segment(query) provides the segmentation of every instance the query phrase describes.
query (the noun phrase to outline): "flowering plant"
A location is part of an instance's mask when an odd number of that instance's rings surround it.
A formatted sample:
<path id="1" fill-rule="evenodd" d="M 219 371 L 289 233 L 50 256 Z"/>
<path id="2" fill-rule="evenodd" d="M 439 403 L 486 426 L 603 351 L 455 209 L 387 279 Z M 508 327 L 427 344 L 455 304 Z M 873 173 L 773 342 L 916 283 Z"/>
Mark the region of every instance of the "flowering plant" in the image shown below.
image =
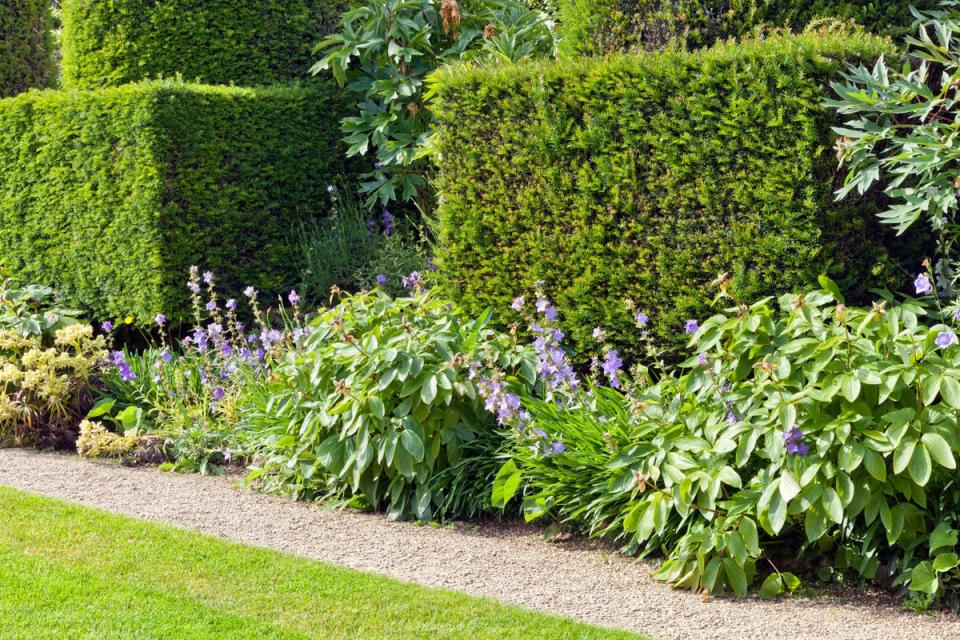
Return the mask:
<path id="1" fill-rule="evenodd" d="M 690 345 L 696 354 L 683 364 L 687 372 L 646 386 L 621 382 L 622 390 L 584 385 L 560 403 L 523 398 L 524 422 L 517 427 L 518 447 L 498 477 L 493 492 L 502 505 L 520 493 L 528 519 L 550 516 L 591 534 L 619 539 L 629 551 L 662 551 L 668 556 L 657 576 L 678 586 L 744 594 L 756 575 L 765 575 L 760 595 L 774 596 L 798 584 L 789 570 L 822 556 L 832 556 L 835 571 L 906 588 L 921 605 L 939 597 L 960 605 L 960 559 L 958 551 L 960 492 L 955 483 L 956 459 L 960 452 L 960 351 L 953 328 L 937 321 L 924 300 L 882 300 L 867 310 L 846 307 L 835 284 L 823 277 L 821 290 L 748 304 L 738 304 L 696 326 Z M 565 444 L 562 451 L 533 450 L 528 441 L 542 433 Z"/>
<path id="2" fill-rule="evenodd" d="M 485 476 L 469 466 L 460 465 L 460 478 L 451 478 L 449 472 L 478 441 L 496 437 L 495 426 L 476 390 L 491 369 L 513 372 L 507 384 L 532 384 L 536 377 L 533 353 L 518 347 L 513 337 L 488 329 L 490 313 L 469 321 L 451 305 L 424 290 L 419 273 L 405 278 L 413 293 L 407 297 L 393 299 L 379 291 L 341 296 L 337 305 L 312 320 L 302 350 L 288 353 L 275 367 L 269 395 L 251 417 L 261 460 L 252 477 L 270 489 L 288 492 L 299 498 L 334 497 L 358 498 L 359 503 L 376 508 L 385 507 L 391 518 L 415 517 L 422 520 L 451 514 L 446 510 L 459 503 L 446 500 L 449 486 L 464 492 L 485 482 Z M 442 473 L 446 484 L 434 482 Z"/>

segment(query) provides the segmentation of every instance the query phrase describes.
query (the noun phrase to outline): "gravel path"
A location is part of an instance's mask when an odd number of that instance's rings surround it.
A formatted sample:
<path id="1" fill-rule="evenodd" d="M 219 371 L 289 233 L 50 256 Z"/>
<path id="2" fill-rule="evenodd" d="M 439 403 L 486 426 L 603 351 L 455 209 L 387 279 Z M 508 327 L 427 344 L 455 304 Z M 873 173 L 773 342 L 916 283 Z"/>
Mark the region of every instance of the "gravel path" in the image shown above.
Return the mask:
<path id="1" fill-rule="evenodd" d="M 692 593 L 672 590 L 650 578 L 650 566 L 607 554 L 582 543 L 548 544 L 523 525 L 437 528 L 389 522 L 379 515 L 332 511 L 238 488 L 232 479 L 163 473 L 152 469 L 132 469 L 104 463 L 91 463 L 73 456 L 0 449 L 0 484 L 67 500 L 139 518 L 168 523 L 244 543 L 273 548 L 357 569 L 388 575 L 397 579 L 489 597 L 597 624 L 629 629 L 663 640 L 957 640 L 960 636 L 960 616 L 943 615 L 917 616 L 880 597 L 809 600 L 794 598 L 772 603 L 755 600 L 705 599 Z"/>

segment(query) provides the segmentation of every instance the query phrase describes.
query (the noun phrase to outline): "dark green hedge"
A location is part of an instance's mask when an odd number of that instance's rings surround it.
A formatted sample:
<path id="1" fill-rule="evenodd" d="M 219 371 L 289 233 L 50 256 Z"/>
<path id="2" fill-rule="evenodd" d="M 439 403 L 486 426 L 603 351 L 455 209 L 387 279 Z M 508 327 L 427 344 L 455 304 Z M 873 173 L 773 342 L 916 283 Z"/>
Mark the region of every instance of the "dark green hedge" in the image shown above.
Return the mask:
<path id="1" fill-rule="evenodd" d="M 29 89 L 49 86 L 55 75 L 50 27 L 50 16 L 49 0 L 0 0 L 0 97 L 16 95 Z"/>
<path id="2" fill-rule="evenodd" d="M 129 82 L 181 74 L 184 79 L 216 84 L 259 85 L 294 79 L 306 79 L 313 60 L 311 51 L 318 39 L 333 27 L 346 2 L 341 0 L 165 0 L 63 0 L 63 80 L 66 87 L 113 86 Z"/>
<path id="3" fill-rule="evenodd" d="M 184 310 L 186 269 L 193 264 L 214 270 L 235 292 L 250 283 L 263 291 L 283 291 L 299 277 L 287 239 L 298 219 L 325 209 L 327 185 L 345 170 L 338 121 L 347 108 L 338 91 L 324 87 L 255 89 L 189 85 L 157 81 L 92 91 L 34 92 L 0 101 L 0 266 L 23 281 L 55 286 L 69 302 L 90 310 L 95 317 L 114 317 L 131 313 L 144 322 L 163 309 L 171 318 Z"/>
<path id="4" fill-rule="evenodd" d="M 940 0 L 708 0 L 558 0 L 562 57 L 657 49 L 674 42 L 691 49 L 707 46 L 720 39 L 743 36 L 759 25 L 763 24 L 801 30 L 813 20 L 828 17 L 854 20 L 874 33 L 898 36 L 910 31 L 914 19 L 910 10 L 911 3 L 919 8 L 934 8 Z"/>
<path id="5" fill-rule="evenodd" d="M 634 299 L 651 317 L 656 335 L 675 344 L 683 341 L 684 320 L 704 317 L 716 289 L 709 284 L 720 272 L 731 272 L 735 291 L 747 298 L 810 286 L 825 271 L 853 293 L 888 281 L 892 272 L 890 257 L 881 244 L 892 237 L 876 225 L 871 203 L 834 204 L 832 194 L 836 171 L 830 113 L 820 106 L 823 85 L 848 61 L 877 58 L 887 46 L 875 36 L 815 36 L 811 34 L 720 47 L 694 54 L 666 53 L 572 61 L 489 70 L 461 68 L 443 73 L 436 81 L 439 155 L 439 259 L 445 287 L 475 311 L 490 306 L 506 310 L 512 297 L 529 291 L 537 280 L 545 280 L 571 332 L 582 344 L 596 325 L 612 328 L 622 345 L 633 346 L 624 299 Z"/>

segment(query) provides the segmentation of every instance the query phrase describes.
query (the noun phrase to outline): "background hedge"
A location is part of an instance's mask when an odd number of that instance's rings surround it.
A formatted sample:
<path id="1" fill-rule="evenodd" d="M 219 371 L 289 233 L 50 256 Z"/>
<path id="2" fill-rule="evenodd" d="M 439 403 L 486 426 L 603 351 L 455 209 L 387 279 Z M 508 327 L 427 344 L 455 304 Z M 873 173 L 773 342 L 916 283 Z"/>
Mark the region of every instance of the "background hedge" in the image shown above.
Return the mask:
<path id="1" fill-rule="evenodd" d="M 874 33 L 898 36 L 910 31 L 914 19 L 910 11 L 911 4 L 920 8 L 934 8 L 940 0 L 730 0 L 558 0 L 561 43 L 560 48 L 561 56 L 594 55 L 604 53 L 659 49 L 674 41 L 691 49 L 710 45 L 719 39 L 743 36 L 759 25 L 764 24 L 802 30 L 814 19 L 829 17 L 853 19 Z"/>
<path id="2" fill-rule="evenodd" d="M 337 91 L 321 86 L 304 89 L 285 88 L 255 89 L 202 86 L 157 81 L 92 91 L 34 92 L 0 101 L 0 267 L 28 282 L 55 286 L 68 300 L 102 318 L 133 314 L 144 323 L 160 310 L 174 318 L 186 305 L 185 277 L 190 264 L 212 269 L 235 291 L 250 283 L 264 291 L 281 291 L 294 284 L 299 276 L 287 240 L 298 216 L 310 216 L 325 208 L 327 187 L 344 169 L 338 121 L 348 109 Z"/>
<path id="3" fill-rule="evenodd" d="M 128 0 L 63 0 L 63 80 L 66 87 L 114 86 L 129 82 L 181 74 L 183 78 L 215 84 L 259 85 L 294 79 L 306 79 L 314 57 L 311 52 L 318 39 L 335 26 L 345 0 Z"/>
<path id="4" fill-rule="evenodd" d="M 891 257 L 882 244 L 893 238 L 876 225 L 872 203 L 834 203 L 832 196 L 836 169 L 830 113 L 820 106 L 824 85 L 848 60 L 873 59 L 885 51 L 884 40 L 871 36 L 807 35 L 728 45 L 693 54 L 673 52 L 480 70 L 462 67 L 442 73 L 436 80 L 439 144 L 439 258 L 445 286 L 474 311 L 490 306 L 506 310 L 512 297 L 529 291 L 537 280 L 545 280 L 573 336 L 584 346 L 594 325 L 611 328 L 624 348 L 637 347 L 624 299 L 633 299 L 652 317 L 654 334 L 674 344 L 683 342 L 684 320 L 704 317 L 716 289 L 709 284 L 720 272 L 731 272 L 736 293 L 749 298 L 810 286 L 825 271 L 853 293 L 890 281 L 894 274 Z"/>
<path id="5" fill-rule="evenodd" d="M 55 77 L 53 42 L 50 30 L 50 16 L 49 0 L 0 0 L 0 97 L 16 95 L 30 88 L 47 87 Z"/>

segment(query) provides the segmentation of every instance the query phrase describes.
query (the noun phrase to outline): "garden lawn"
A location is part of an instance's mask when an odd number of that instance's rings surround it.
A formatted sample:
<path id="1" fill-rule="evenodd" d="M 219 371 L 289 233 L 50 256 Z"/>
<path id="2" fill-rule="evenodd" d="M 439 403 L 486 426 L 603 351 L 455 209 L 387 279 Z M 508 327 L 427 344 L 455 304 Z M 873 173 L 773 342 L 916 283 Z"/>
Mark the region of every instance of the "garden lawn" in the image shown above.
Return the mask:
<path id="1" fill-rule="evenodd" d="M 143 522 L 0 487 L 0 637 L 4 639 L 161 638 L 299 639 L 304 638 L 436 639 L 533 638 L 600 640 L 638 637 L 628 633 L 601 629 L 457 593 L 429 589 L 267 550 L 244 546 L 158 524 Z"/>

